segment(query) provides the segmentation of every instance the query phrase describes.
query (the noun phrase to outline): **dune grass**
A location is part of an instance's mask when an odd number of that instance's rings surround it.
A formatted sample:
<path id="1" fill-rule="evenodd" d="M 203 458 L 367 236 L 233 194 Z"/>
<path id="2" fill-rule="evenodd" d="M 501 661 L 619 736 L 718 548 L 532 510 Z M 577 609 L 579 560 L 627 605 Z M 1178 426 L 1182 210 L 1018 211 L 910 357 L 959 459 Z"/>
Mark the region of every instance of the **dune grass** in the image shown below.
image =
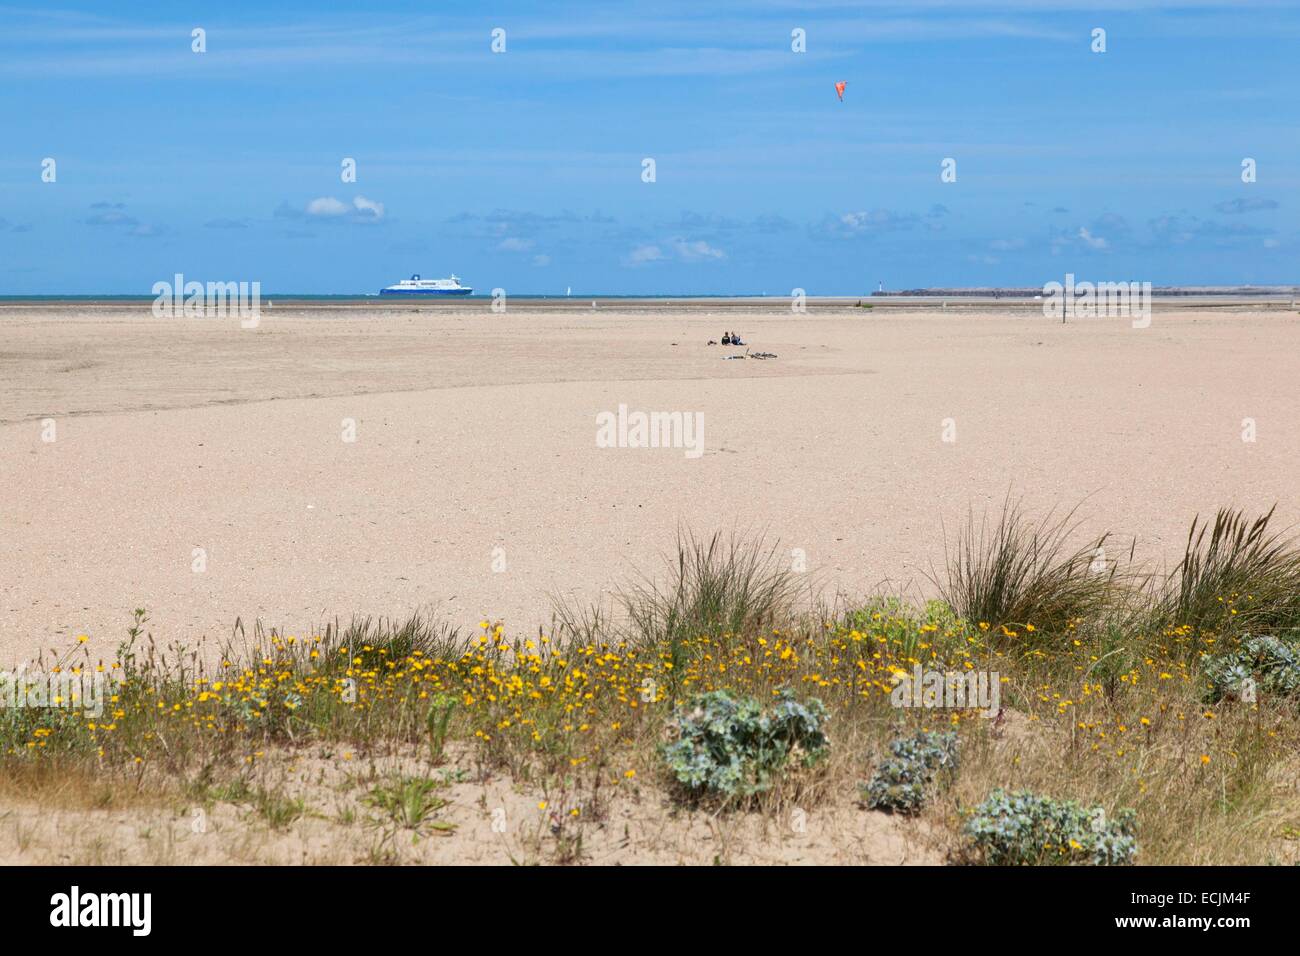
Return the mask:
<path id="1" fill-rule="evenodd" d="M 1252 520 L 1242 510 L 1221 509 L 1211 525 L 1197 516 L 1189 531 L 1184 558 L 1170 575 L 1159 608 L 1167 621 L 1209 631 L 1272 633 L 1300 626 L 1300 553 L 1294 540 L 1271 528 L 1275 507 Z"/>
<path id="2" fill-rule="evenodd" d="M 1050 515 L 1035 524 L 1025 517 L 1018 503 L 1007 499 L 997 520 L 991 523 L 986 512 L 977 523 L 972 513 L 953 548 L 948 550 L 944 579 L 936 581 L 944 600 L 964 619 L 996 626 L 1031 623 L 1046 629 L 1063 629 L 1072 619 L 1086 618 L 1107 604 L 1125 580 L 1116 563 L 1105 556 L 1108 533 L 1081 547 L 1070 544 L 1079 531 L 1074 510 L 1057 519 Z"/>
<path id="3" fill-rule="evenodd" d="M 796 575 L 778 563 L 775 545 L 767 546 L 762 537 L 753 542 L 737 536 L 716 533 L 707 539 L 698 539 L 688 533 L 679 533 L 674 554 L 667 560 L 667 580 L 661 583 L 653 579 L 632 583 L 620 593 L 619 599 L 633 637 L 648 644 L 670 643 L 703 635 L 744 634 L 771 627 L 788 617 L 797 590 Z"/>
<path id="4" fill-rule="evenodd" d="M 856 796 L 895 738 L 924 731 L 956 730 L 964 754 L 953 784 L 918 816 L 958 861 L 963 816 L 995 789 L 1025 789 L 1137 814 L 1141 863 L 1238 863 L 1283 860 L 1300 828 L 1300 797 L 1290 783 L 1300 771 L 1300 702 L 1283 694 L 1208 702 L 1204 661 L 1236 646 L 1248 627 L 1293 625 L 1297 551 L 1260 521 L 1225 512 L 1210 530 L 1194 521 L 1185 560 L 1166 581 L 1097 557 L 1105 536 L 1080 549 L 1073 514 L 1032 523 L 1010 502 L 995 523 L 970 521 L 948 561 L 941 599 L 918 609 L 895 597 L 874 598 L 833 614 L 804 602 L 801 580 L 761 538 L 679 536 L 662 576 L 641 578 L 619 593 L 618 612 L 557 610 L 552 629 L 512 637 L 501 624 L 484 622 L 477 634 L 462 634 L 417 615 L 403 622 L 359 618 L 303 638 L 241 627 L 221 648 L 158 647 L 141 610 L 115 660 L 98 663 L 83 648 L 53 665 L 114 678 L 115 697 L 97 718 L 66 707 L 0 709 L 0 779 L 24 780 L 35 793 L 67 780 L 95 781 L 95 803 L 164 790 L 253 807 L 271 828 L 290 828 L 323 801 L 267 790 L 255 769 L 273 756 L 314 744 L 367 759 L 399 753 L 412 763 L 401 777 L 373 788 L 367 804 L 394 828 L 428 832 L 440 802 L 430 781 L 452 769 L 483 780 L 497 773 L 544 796 L 538 806 L 563 807 L 537 838 L 555 842 L 555 861 L 581 862 L 585 827 L 603 826 L 618 795 L 645 786 L 670 808 L 675 788 L 663 754 L 682 706 L 714 690 L 774 705 L 784 692 L 826 706 L 827 759 L 742 804 L 717 806 L 711 813 L 755 813 L 776 819 Z M 1001 694 L 996 716 L 973 709 L 899 708 L 890 698 L 899 680 L 919 666 L 931 671 L 991 674 Z M 393 841 L 377 859 L 395 859 Z"/>

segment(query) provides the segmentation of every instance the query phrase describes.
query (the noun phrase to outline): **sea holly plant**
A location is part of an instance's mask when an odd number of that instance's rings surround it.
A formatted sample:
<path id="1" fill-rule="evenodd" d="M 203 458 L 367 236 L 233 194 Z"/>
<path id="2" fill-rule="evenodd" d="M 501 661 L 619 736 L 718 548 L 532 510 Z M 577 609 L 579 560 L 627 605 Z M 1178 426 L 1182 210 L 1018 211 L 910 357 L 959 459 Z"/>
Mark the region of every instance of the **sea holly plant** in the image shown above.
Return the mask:
<path id="1" fill-rule="evenodd" d="M 1121 810 L 1108 820 L 1102 807 L 1084 808 L 1074 801 L 1060 801 L 1028 791 L 1009 793 L 996 789 L 973 811 L 962 830 L 971 842 L 970 853 L 974 861 L 990 865 L 1031 865 L 1054 864 L 1124 865 L 1132 863 L 1136 855 L 1136 812 L 1130 809 Z"/>
<path id="2" fill-rule="evenodd" d="M 769 790 L 779 775 L 788 769 L 812 767 L 829 751 L 824 728 L 828 713 L 816 697 L 800 703 L 789 690 L 779 690 L 775 705 L 767 711 L 753 698 L 719 690 L 698 695 L 675 707 L 672 724 L 677 738 L 662 747 L 662 756 L 675 779 L 690 798 L 715 797 L 750 797 Z"/>
<path id="3" fill-rule="evenodd" d="M 891 756 L 882 761 L 872 779 L 863 789 L 863 800 L 869 808 L 905 814 L 916 813 L 921 809 L 933 784 L 941 774 L 950 779 L 958 764 L 958 737 L 956 732 L 932 732 L 922 731 L 912 736 L 894 739 L 890 745 Z"/>
<path id="4" fill-rule="evenodd" d="M 1254 694 L 1265 693 L 1286 697 L 1300 696 L 1300 631 L 1283 637 L 1263 636 L 1247 637 L 1233 650 L 1216 656 L 1204 658 L 1203 672 L 1208 682 L 1207 697 L 1212 703 L 1230 697 L 1253 702 Z"/>

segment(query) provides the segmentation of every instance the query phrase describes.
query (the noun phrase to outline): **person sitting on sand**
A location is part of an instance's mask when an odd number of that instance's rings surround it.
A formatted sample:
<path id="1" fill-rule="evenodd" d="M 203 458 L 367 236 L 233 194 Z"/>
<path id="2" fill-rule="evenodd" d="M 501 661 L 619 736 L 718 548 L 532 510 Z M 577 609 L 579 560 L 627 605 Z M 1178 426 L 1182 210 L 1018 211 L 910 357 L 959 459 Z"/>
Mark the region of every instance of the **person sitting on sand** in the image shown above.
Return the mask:
<path id="1" fill-rule="evenodd" d="M 738 334 L 733 333 L 731 337 L 731 344 L 737 346 L 746 344 L 741 340 Z"/>
<path id="2" fill-rule="evenodd" d="M 729 332 L 724 332 L 721 341 L 721 345 L 730 345 L 732 342 L 731 336 Z"/>

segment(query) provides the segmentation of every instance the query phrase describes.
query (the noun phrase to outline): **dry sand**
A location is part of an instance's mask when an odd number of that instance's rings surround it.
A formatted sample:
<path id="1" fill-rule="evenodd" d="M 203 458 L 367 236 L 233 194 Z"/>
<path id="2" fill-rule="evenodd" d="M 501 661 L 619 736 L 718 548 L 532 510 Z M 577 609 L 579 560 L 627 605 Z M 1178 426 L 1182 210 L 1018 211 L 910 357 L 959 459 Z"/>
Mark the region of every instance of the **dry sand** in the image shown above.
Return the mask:
<path id="1" fill-rule="evenodd" d="M 247 776 L 250 789 L 263 787 L 285 800 L 301 800 L 304 813 L 287 825 L 272 829 L 251 798 L 219 797 L 208 802 L 191 795 L 156 796 L 78 780 L 45 792 L 40 803 L 19 795 L 0 794 L 0 865 L 339 865 L 383 862 L 431 865 L 503 865 L 565 862 L 565 851 L 581 835 L 581 862 L 602 865 L 807 865 L 938 865 L 952 847 L 952 837 L 929 821 L 863 811 L 855 796 L 831 792 L 806 811 L 791 803 L 764 812 L 728 813 L 677 806 L 659 786 L 624 780 L 601 791 L 547 792 L 491 774 L 482 780 L 470 754 L 435 769 L 415 755 L 360 756 L 344 748 L 324 747 L 269 752 Z M 398 826 L 366 799 L 375 786 L 389 786 L 405 776 L 442 782 L 433 795 L 447 804 L 430 815 L 429 823 L 418 832 Z"/>
<path id="2" fill-rule="evenodd" d="M 466 626 L 488 617 L 528 631 L 547 621 L 552 594 L 592 601 L 639 569 L 652 571 L 678 528 L 764 531 L 783 548 L 806 551 L 810 587 L 861 595 L 879 586 L 929 588 L 924 576 L 970 508 L 997 507 L 1010 488 L 1035 513 L 1083 502 L 1089 528 L 1136 536 L 1139 554 L 1155 562 L 1177 558 L 1192 515 L 1230 504 L 1262 509 L 1278 501 L 1282 524 L 1300 518 L 1300 319 L 1292 309 L 1158 310 L 1149 329 L 1132 329 L 1128 320 L 1078 320 L 1066 326 L 1008 306 L 923 311 L 825 306 L 797 316 L 781 308 L 726 303 L 516 306 L 500 316 L 479 302 L 443 306 L 271 307 L 253 331 L 230 319 L 153 319 L 147 306 L 0 306 L 0 603 L 0 666 L 86 633 L 106 653 L 121 639 L 133 607 L 148 608 L 156 637 L 188 641 L 226 636 L 237 617 L 304 634 L 325 619 L 426 610 Z M 694 460 L 678 449 L 597 448 L 596 415 L 624 403 L 632 410 L 703 412 L 705 454 Z M 730 328 L 777 360 L 721 361 L 724 349 L 703 344 Z M 1244 418 L 1255 419 L 1258 441 L 1242 441 Z M 344 419 L 356 420 L 356 442 L 343 442 Z M 956 442 L 941 441 L 946 418 L 955 420 Z M 195 548 L 206 551 L 206 571 L 193 571 Z M 54 419 L 56 441 L 43 441 L 44 420 Z"/>

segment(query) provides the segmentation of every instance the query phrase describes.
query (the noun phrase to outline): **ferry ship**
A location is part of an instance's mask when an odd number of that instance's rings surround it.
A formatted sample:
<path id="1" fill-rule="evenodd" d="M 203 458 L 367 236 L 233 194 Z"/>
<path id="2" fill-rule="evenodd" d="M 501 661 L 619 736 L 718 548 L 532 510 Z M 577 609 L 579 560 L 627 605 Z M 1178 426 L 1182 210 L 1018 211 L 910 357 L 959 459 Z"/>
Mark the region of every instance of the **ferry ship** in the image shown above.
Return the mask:
<path id="1" fill-rule="evenodd" d="M 422 279 L 419 274 L 414 274 L 411 278 L 380 289 L 380 295 L 449 295 L 453 296 L 468 295 L 472 293 L 472 288 L 461 284 L 459 278 L 453 274 L 449 278 L 435 279 Z"/>

